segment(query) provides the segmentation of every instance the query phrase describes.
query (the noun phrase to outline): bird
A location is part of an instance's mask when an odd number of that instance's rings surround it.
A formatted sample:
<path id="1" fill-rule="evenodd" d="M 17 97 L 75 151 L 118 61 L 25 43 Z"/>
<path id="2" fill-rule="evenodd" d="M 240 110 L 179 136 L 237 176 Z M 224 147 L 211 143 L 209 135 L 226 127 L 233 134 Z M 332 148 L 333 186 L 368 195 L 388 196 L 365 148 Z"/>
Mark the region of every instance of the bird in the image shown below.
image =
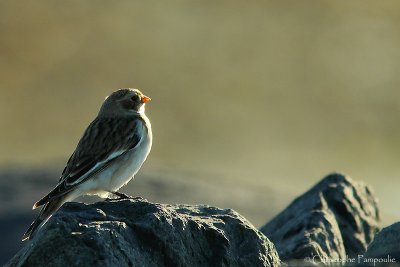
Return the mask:
<path id="1" fill-rule="evenodd" d="M 42 207 L 37 217 L 22 237 L 22 241 L 30 240 L 34 235 L 64 203 L 83 195 L 95 195 L 105 198 L 113 195 L 123 199 L 129 196 L 117 191 L 123 186 L 127 184 L 137 173 L 149 154 L 152 146 L 152 133 L 150 120 L 145 114 L 145 104 L 151 100 L 138 89 L 124 88 L 111 93 L 104 101 L 96 117 L 85 130 L 76 148 L 68 160 L 57 185 L 46 195 L 33 205 L 33 209 Z"/>

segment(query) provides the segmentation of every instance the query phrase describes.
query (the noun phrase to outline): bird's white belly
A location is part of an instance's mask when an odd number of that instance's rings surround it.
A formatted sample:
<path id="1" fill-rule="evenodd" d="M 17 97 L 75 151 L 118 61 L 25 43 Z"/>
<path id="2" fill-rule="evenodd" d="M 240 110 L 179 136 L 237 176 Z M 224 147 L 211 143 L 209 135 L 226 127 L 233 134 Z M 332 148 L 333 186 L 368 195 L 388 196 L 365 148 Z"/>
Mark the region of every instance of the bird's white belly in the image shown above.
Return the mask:
<path id="1" fill-rule="evenodd" d="M 142 165 L 146 159 L 148 154 L 149 154 L 150 150 L 149 144 L 143 143 L 138 150 L 136 149 L 123 156 L 120 163 L 118 167 L 115 168 L 115 171 L 109 183 L 109 186 L 112 191 L 116 191 L 130 181 L 139 170 Z"/>
<path id="2" fill-rule="evenodd" d="M 122 156 L 114 162 L 111 165 L 91 179 L 90 179 L 82 185 L 82 191 L 87 191 L 83 194 L 89 194 L 98 195 L 102 197 L 107 197 L 109 192 L 114 192 L 119 190 L 123 186 L 130 181 L 139 170 L 142 165 L 146 159 L 151 149 L 152 142 L 151 135 L 142 139 L 138 145 L 126 154 Z"/>

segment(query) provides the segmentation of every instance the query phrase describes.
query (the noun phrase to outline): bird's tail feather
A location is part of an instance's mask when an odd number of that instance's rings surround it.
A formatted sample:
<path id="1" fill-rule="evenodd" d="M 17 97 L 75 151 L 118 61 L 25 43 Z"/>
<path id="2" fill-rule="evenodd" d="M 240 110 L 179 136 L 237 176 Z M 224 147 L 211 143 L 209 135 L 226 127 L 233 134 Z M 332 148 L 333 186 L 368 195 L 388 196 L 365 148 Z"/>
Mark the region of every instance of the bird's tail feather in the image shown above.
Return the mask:
<path id="1" fill-rule="evenodd" d="M 44 205 L 36 219 L 34 220 L 28 229 L 24 234 L 22 237 L 22 241 L 24 241 L 33 237 L 39 227 L 46 223 L 53 213 L 57 211 L 65 201 L 64 202 L 65 197 L 60 197 L 49 202 Z"/>
<path id="2" fill-rule="evenodd" d="M 72 187 L 68 189 L 60 189 L 60 186 L 62 186 L 61 184 L 55 188 L 49 193 L 33 205 L 32 209 L 35 209 L 46 204 L 47 203 L 52 202 L 57 200 L 55 199 L 61 198 L 67 194 L 71 191 L 72 191 L 73 187 Z"/>

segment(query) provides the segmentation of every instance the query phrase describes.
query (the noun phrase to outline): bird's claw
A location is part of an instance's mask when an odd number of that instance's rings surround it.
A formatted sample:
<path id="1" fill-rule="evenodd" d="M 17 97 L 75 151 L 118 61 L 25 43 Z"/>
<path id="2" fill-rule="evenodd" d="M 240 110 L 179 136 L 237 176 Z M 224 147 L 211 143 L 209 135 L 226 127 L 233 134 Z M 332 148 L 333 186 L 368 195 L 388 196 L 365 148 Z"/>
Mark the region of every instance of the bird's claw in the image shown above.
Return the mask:
<path id="1" fill-rule="evenodd" d="M 128 199 L 132 198 L 132 197 L 120 192 L 111 192 L 115 195 L 118 196 L 119 199 Z"/>
<path id="2" fill-rule="evenodd" d="M 120 192 L 108 192 L 113 196 L 115 196 L 115 198 L 110 197 L 106 198 L 107 201 L 116 200 L 129 199 L 138 201 L 143 200 L 141 201 L 145 200 L 145 199 L 139 196 L 135 197 L 130 196 Z"/>

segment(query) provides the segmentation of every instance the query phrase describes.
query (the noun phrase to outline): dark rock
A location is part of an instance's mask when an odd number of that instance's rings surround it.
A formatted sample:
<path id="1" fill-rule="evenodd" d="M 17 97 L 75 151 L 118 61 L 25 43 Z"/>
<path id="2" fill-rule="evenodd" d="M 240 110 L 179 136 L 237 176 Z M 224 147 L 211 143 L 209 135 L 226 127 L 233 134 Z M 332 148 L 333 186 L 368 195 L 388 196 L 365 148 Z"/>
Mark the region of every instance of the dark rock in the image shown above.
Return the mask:
<path id="1" fill-rule="evenodd" d="M 367 250 L 364 256 L 365 258 L 386 259 L 388 258 L 388 256 L 392 259 L 394 259 L 396 263 L 400 263 L 400 222 L 396 223 L 382 229 L 381 231 L 376 234 L 374 239 L 370 245 L 369 245 Z"/>
<path id="2" fill-rule="evenodd" d="M 25 232 L 32 220 L 33 212 L 29 209 L 32 205 L 33 200 L 39 198 L 42 194 L 46 194 L 55 178 L 58 174 L 52 170 L 46 169 L 36 169 L 26 168 L 19 166 L 0 167 L 0 204 L 0 230 L 1 243 L 0 248 L 0 266 L 2 266 L 24 246 L 20 239 L 21 233 Z"/>
<path id="3" fill-rule="evenodd" d="M 206 206 L 172 205 L 150 203 L 142 199 L 129 199 L 100 202 L 90 205 L 79 203 L 68 203 L 63 206 L 36 235 L 7 265 L 12 266 L 174 266 L 278 266 L 280 262 L 273 244 L 260 232 L 235 211 L 228 209 L 222 209 Z"/>
<path id="4" fill-rule="evenodd" d="M 262 232 L 271 239 L 274 243 L 282 260 L 286 261 L 303 260 L 307 258 L 313 258 L 327 264 L 332 262 L 332 260 L 345 261 L 347 257 L 352 258 L 364 252 L 378 230 L 379 216 L 376 200 L 368 187 L 340 174 L 330 174 L 306 193 L 296 199 L 282 212 L 261 228 Z"/>

